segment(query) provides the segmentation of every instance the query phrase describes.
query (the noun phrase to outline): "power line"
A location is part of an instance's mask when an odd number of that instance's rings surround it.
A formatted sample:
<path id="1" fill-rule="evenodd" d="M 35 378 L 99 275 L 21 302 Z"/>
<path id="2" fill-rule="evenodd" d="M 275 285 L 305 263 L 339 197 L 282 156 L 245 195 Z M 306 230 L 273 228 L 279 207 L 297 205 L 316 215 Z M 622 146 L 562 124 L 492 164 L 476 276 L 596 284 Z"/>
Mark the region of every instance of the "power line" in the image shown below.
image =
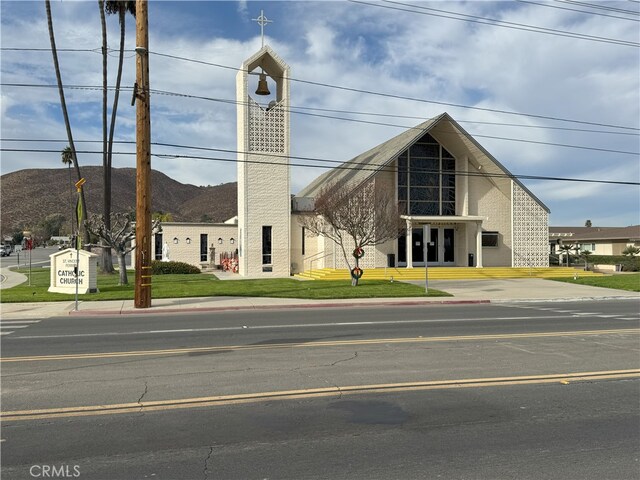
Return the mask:
<path id="1" fill-rule="evenodd" d="M 640 136 L 640 133 L 624 132 L 620 132 L 605 130 L 586 129 L 552 126 L 520 124 L 503 122 L 496 122 L 465 120 L 455 119 L 459 123 L 465 123 L 526 128 L 581 132 L 602 134 L 623 135 Z M 288 111 L 292 113 L 303 114 L 295 110 L 306 110 L 369 116 L 393 118 L 413 119 L 423 121 L 429 120 L 423 116 L 415 116 L 369 112 L 352 111 L 295 105 L 289 107 Z M 163 95 L 170 95 L 233 104 L 246 104 L 246 102 L 193 95 L 152 89 L 150 93 L 155 93 Z M 44 88 L 57 88 L 57 85 L 49 84 L 32 84 L 0 83 L 0 86 Z M 66 85 L 64 88 L 86 90 L 98 90 L 102 91 L 102 87 L 92 86 Z M 225 67 L 217 64 L 179 57 L 181 60 L 239 70 L 233 67 Z M 609 126 L 612 128 L 622 128 L 632 130 L 640 131 L 640 129 L 630 127 L 614 126 Z M 402 128 L 413 128 L 410 126 L 388 124 L 379 124 Z M 346 119 L 339 117 L 325 117 L 353 121 L 358 121 L 354 119 Z M 123 86 L 121 90 L 131 90 L 132 87 Z M 115 90 L 115 87 L 108 87 L 108 90 Z M 84 51 L 94 51 L 92 50 L 81 50 Z"/>
<path id="2" fill-rule="evenodd" d="M 585 2 L 581 2 L 572 0 L 554 0 L 561 3 L 575 4 L 576 5 L 586 6 L 590 8 L 598 9 L 617 12 L 632 15 L 640 15 L 640 12 L 623 9 L 618 9 L 618 8 L 601 5 L 593 4 Z"/>
<path id="3" fill-rule="evenodd" d="M 593 133 L 619 135 L 640 136 L 640 133 L 622 132 L 618 132 L 606 130 L 585 129 L 562 127 L 555 127 L 539 125 L 520 124 L 501 122 L 478 121 L 455 119 L 457 123 L 463 123 L 498 126 L 554 130 Z M 410 119 L 424 121 L 430 119 L 423 116 L 415 116 L 369 112 L 352 111 L 300 106 L 290 106 L 289 110 L 293 113 L 300 113 L 295 111 L 297 109 L 338 113 L 357 115 L 380 117 Z"/>
<path id="4" fill-rule="evenodd" d="M 476 134 L 469 133 L 472 137 L 507 141 L 540 145 L 602 152 L 636 156 L 640 155 L 640 152 L 635 152 L 594 147 L 532 140 L 505 137 L 492 135 Z M 394 124 L 357 119 L 295 111 L 289 108 L 288 111 L 295 114 L 304 115 L 322 118 L 333 119 L 351 122 L 407 129 L 421 129 L 420 127 Z M 172 96 L 196 99 L 222 103 L 248 105 L 248 102 L 241 102 L 234 100 L 229 100 L 164 91 L 160 90 L 150 89 L 150 93 L 160 95 Z M 80 86 L 67 86 L 66 88 L 72 89 L 93 90 L 98 90 L 102 91 L 102 87 Z M 40 86 L 38 85 L 29 85 L 7 84 L 11 86 Z M 53 85 L 41 85 L 47 87 L 53 87 Z M 129 89 L 132 87 L 120 87 L 125 89 Z M 447 133 L 456 134 L 456 132 L 442 132 Z M 109 87 L 112 91 L 115 87 Z"/>
<path id="5" fill-rule="evenodd" d="M 509 26 L 513 28 L 532 32 L 594 41 L 598 41 L 606 43 L 611 43 L 629 46 L 640 46 L 640 44 L 626 40 L 616 39 L 572 32 L 561 30 L 518 23 L 472 15 L 436 9 L 419 5 L 409 4 L 392 0 L 380 0 L 384 2 L 424 10 L 440 12 L 466 18 L 473 19 L 485 20 L 491 25 L 504 27 Z M 450 18 L 467 21 L 461 18 L 448 17 Z M 423 12 L 414 12 L 417 13 L 425 13 Z"/>
<path id="6" fill-rule="evenodd" d="M 636 22 L 640 22 L 640 19 L 637 19 L 606 14 L 604 13 L 596 12 L 565 7 L 555 5 L 551 5 L 547 3 L 542 3 L 526 0 L 515 0 L 520 3 L 521 3 L 534 5 L 551 8 L 577 12 L 598 16 L 613 18 Z"/>
<path id="7" fill-rule="evenodd" d="M 213 151 L 233 153 L 252 153 L 250 152 L 240 152 L 233 150 L 220 149 L 209 147 L 204 147 L 185 145 L 152 142 L 153 145 L 189 149 Z M 45 143 L 64 143 L 68 140 L 40 139 L 21 139 L 10 138 L 6 139 L 0 139 L 0 141 L 9 142 L 22 142 Z M 323 161 L 339 163 L 345 162 L 340 160 L 332 160 L 320 159 L 316 157 L 299 157 L 290 155 L 289 158 L 294 158 L 319 161 Z M 614 150 L 598 149 L 591 150 L 602 150 L 606 152 L 621 153 L 636 155 L 640 155 L 639 153 L 629 152 L 623 152 Z M 489 136 L 484 137 L 506 140 L 519 141 L 527 142 L 529 141 Z M 101 141 L 95 140 L 84 140 L 80 141 L 76 141 L 76 143 L 101 143 Z M 113 141 L 117 144 L 135 144 L 135 141 Z M 537 142 L 531 141 L 531 143 L 540 143 L 544 145 L 563 146 L 562 144 L 551 144 L 544 142 Z M 438 132 L 444 134 L 458 135 L 458 132 Z M 409 127 L 418 130 L 424 130 L 418 127 Z M 576 148 L 582 148 L 577 146 L 572 146 Z"/>
<path id="8" fill-rule="evenodd" d="M 640 128 L 594 122 L 535 114 L 518 112 L 480 107 L 441 101 L 430 100 L 412 97 L 373 91 L 318 82 L 290 77 L 290 81 L 340 90 L 367 94 L 371 95 L 430 104 L 481 111 L 506 115 L 520 116 L 532 118 L 562 122 L 629 130 L 640 131 Z M 149 53 L 158 56 L 168 58 L 235 71 L 241 71 L 242 69 L 221 64 L 194 59 L 173 55 L 150 51 Z M 45 86 L 57 88 L 57 85 L 12 84 L 9 83 L 0 84 L 6 86 L 19 86 L 28 87 Z M 91 90 L 95 87 L 75 86 L 65 86 L 65 88 L 71 88 Z"/>
<path id="9" fill-rule="evenodd" d="M 557 143 L 506 137 L 492 135 L 476 134 L 469 133 L 473 137 L 532 144 L 557 147 L 577 149 L 602 152 L 636 156 L 640 155 L 640 152 L 635 152 L 577 145 Z M 420 127 L 395 124 L 350 118 L 304 112 L 299 112 L 289 109 L 291 113 L 315 117 L 339 120 L 358 123 L 407 129 L 421 129 Z M 161 95 L 191 98 L 202 100 L 232 104 L 236 104 L 247 105 L 247 102 L 241 102 L 234 100 L 229 100 L 164 91 L 151 89 L 149 93 Z M 76 88 L 86 90 L 102 90 L 102 87 L 76 86 L 66 86 L 71 89 Z M 443 132 L 446 133 L 457 134 L 454 132 Z M 127 89 L 132 87 L 123 87 Z"/>
<path id="10" fill-rule="evenodd" d="M 0 47 L 0 51 L 45 51 L 50 52 L 52 48 L 48 47 L 39 48 L 31 47 Z M 67 48 L 57 48 L 56 51 L 59 52 L 84 52 L 101 53 L 101 47 L 97 47 L 93 49 Z"/>
<path id="11" fill-rule="evenodd" d="M 629 41 L 569 32 L 547 28 L 509 22 L 493 19 L 447 11 L 416 5 L 409 4 L 388 0 L 381 0 L 387 3 L 400 5 L 411 8 L 401 8 L 377 3 L 372 3 L 360 0 L 348 0 L 349 2 L 359 4 L 423 15 L 431 16 L 487 25 L 548 35 L 578 39 L 623 46 L 640 47 L 640 43 Z M 442 14 L 426 12 L 422 10 L 426 10 L 446 13 Z M 417 8 L 421 10 L 412 10 L 412 8 Z"/>
<path id="12" fill-rule="evenodd" d="M 466 171 L 452 171 L 428 169 L 411 170 L 421 173 L 449 173 L 454 175 L 499 178 L 573 182 L 638 186 L 640 182 L 635 182 L 608 180 L 585 179 L 575 178 L 512 174 Z M 270 154 L 271 157 L 305 159 L 318 162 L 331 163 L 343 163 L 337 166 L 317 165 L 312 165 L 300 163 L 288 163 L 287 166 L 328 169 L 365 171 L 378 172 L 398 172 L 398 168 L 385 165 L 375 165 L 359 166 L 349 165 L 349 162 L 342 162 L 334 160 L 318 159 L 307 157 L 299 157 Z M 273 161 L 241 160 L 234 158 L 226 158 L 190 155 L 168 154 L 151 152 L 152 156 L 165 159 L 179 159 L 202 160 L 237 163 L 252 163 L 265 165 L 286 166 L 281 163 Z M 46 149 L 14 149 L 0 148 L 0 151 L 31 153 L 53 153 L 60 154 L 60 150 Z M 202 147 L 184 147 L 189 148 L 234 153 L 252 153 L 220 149 L 209 149 Z M 77 150 L 76 153 L 85 154 L 101 154 L 101 151 L 83 151 Z M 113 152 L 114 155 L 136 155 L 136 152 Z"/>
<path id="13" fill-rule="evenodd" d="M 300 79 L 289 77 L 290 81 L 331 88 L 346 91 L 384 97 L 438 105 L 482 111 L 507 115 L 521 116 L 546 120 L 580 124 L 629 130 L 640 131 L 640 128 L 584 121 L 572 119 L 534 114 L 471 106 L 467 105 L 418 98 L 367 90 Z M 156 52 L 148 52 L 151 54 L 158 56 L 176 59 L 189 62 L 218 67 L 235 71 L 241 71 L 242 69 L 205 61 L 191 59 L 174 55 L 164 54 Z"/>

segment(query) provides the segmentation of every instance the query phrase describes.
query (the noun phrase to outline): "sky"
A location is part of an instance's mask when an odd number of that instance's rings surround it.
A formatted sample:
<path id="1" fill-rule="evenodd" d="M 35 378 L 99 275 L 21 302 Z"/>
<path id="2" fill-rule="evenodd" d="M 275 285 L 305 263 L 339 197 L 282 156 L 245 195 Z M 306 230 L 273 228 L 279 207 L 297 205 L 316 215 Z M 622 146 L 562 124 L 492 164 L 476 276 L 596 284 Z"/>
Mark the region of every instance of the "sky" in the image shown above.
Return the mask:
<path id="1" fill-rule="evenodd" d="M 149 7 L 150 88 L 170 93 L 151 95 L 151 141 L 183 147 L 152 146 L 152 167 L 185 184 L 214 185 L 235 181 L 236 120 L 235 87 L 236 69 L 261 46 L 260 28 L 255 21 L 262 9 L 269 20 L 264 39 L 291 67 L 291 156 L 345 161 L 442 112 L 447 112 L 514 175 L 640 182 L 640 3 L 632 1 L 593 2 L 594 7 L 563 1 L 384 2 L 212 1 L 191 2 L 150 0 Z M 62 168 L 59 152 L 67 143 L 57 90 L 43 1 L 0 2 L 1 80 L 0 129 L 3 149 L 49 150 L 53 152 L 1 151 L 0 172 L 4 174 L 25 168 Z M 77 151 L 80 165 L 101 165 L 102 60 L 99 10 L 96 1 L 51 0 L 57 48 L 84 50 L 58 52 L 64 85 L 95 88 L 65 90 Z M 588 218 L 594 226 L 624 226 L 640 223 L 640 186 L 522 178 L 522 182 L 551 210 L 550 225 L 582 226 Z M 135 108 L 130 106 L 131 88 L 135 80 L 135 20 L 126 19 L 127 37 L 121 97 L 117 119 L 114 167 L 135 167 L 135 126 Z M 326 170 L 316 162 L 292 158 L 291 187 L 294 194 Z M 118 17 L 108 16 L 109 85 L 115 84 L 119 39 Z M 544 29 L 545 34 L 522 30 L 522 25 Z M 179 158 L 174 155 L 210 157 L 206 159 Z"/>

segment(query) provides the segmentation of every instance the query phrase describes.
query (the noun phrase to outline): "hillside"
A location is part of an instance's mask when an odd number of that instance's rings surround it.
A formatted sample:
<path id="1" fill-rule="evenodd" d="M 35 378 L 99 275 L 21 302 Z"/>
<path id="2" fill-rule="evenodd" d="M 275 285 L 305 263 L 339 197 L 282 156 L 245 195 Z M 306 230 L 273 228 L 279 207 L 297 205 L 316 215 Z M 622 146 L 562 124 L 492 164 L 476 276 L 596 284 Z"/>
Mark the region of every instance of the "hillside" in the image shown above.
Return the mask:
<path id="1" fill-rule="evenodd" d="M 71 182 L 68 169 L 27 169 L 0 176 L 1 234 L 5 235 L 20 230 L 33 228 L 50 214 L 61 214 L 68 219 L 72 217 L 76 200 L 75 187 L 71 184 L 76 180 L 72 170 Z M 151 178 L 152 192 L 152 212 L 172 213 L 174 221 L 197 221 L 222 222 L 237 214 L 237 183 L 230 183 L 209 187 L 200 187 L 178 182 L 158 171 L 153 170 Z M 112 173 L 112 210 L 116 212 L 135 211 L 135 168 L 113 168 Z M 82 174 L 87 180 L 84 187 L 88 210 L 92 213 L 100 213 L 102 208 L 103 189 L 102 184 L 102 167 L 98 166 L 82 167 Z"/>

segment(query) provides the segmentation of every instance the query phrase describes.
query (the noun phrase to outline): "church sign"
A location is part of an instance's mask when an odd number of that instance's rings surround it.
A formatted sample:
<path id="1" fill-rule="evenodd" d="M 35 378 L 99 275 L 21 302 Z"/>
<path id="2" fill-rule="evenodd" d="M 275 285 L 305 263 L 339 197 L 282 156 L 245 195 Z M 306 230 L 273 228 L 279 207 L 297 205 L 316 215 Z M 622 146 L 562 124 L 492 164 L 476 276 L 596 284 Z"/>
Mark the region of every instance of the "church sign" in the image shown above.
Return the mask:
<path id="1" fill-rule="evenodd" d="M 94 293 L 97 292 L 97 261 L 98 255 L 82 250 L 78 251 L 70 248 L 50 255 L 51 263 L 50 283 L 49 292 L 76 294 L 76 284 L 78 294 Z"/>

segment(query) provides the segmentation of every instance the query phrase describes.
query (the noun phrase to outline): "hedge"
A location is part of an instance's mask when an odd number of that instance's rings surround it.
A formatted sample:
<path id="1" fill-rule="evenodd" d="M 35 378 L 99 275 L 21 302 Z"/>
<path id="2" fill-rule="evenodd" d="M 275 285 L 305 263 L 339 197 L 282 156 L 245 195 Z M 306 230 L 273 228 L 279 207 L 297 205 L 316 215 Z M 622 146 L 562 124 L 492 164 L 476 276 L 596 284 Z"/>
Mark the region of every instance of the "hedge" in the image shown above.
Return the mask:
<path id="1" fill-rule="evenodd" d="M 634 256 L 635 257 L 620 255 L 592 255 L 587 256 L 589 265 L 622 265 L 622 271 L 640 271 L 640 257 Z M 584 257 L 572 254 L 570 260 L 570 266 L 583 266 L 585 261 Z M 554 255 L 550 255 L 550 265 L 555 266 L 559 266 L 558 257 Z M 566 265 L 566 258 L 563 259 L 561 266 Z"/>
<path id="2" fill-rule="evenodd" d="M 594 265 L 600 264 L 607 265 L 622 265 L 622 271 L 640 271 L 640 257 L 635 257 L 620 255 L 589 255 L 588 260 L 589 264 Z"/>
<path id="3" fill-rule="evenodd" d="M 152 261 L 151 266 L 153 275 L 172 274 L 197 274 L 202 273 L 200 269 L 192 265 L 183 262 L 167 261 Z"/>

